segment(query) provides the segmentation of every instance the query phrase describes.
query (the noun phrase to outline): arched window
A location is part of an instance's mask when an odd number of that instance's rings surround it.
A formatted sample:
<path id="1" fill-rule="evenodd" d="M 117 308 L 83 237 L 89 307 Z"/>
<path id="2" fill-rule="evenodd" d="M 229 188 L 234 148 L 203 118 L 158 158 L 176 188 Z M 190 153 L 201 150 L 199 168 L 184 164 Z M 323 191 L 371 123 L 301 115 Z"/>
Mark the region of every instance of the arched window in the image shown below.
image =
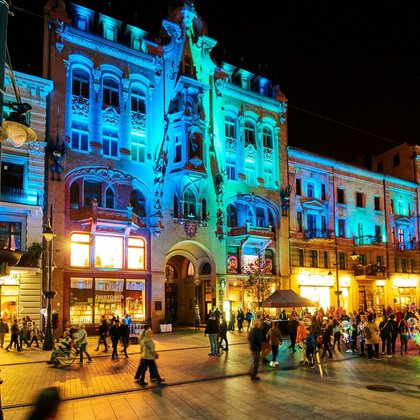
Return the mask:
<path id="1" fill-rule="evenodd" d="M 261 207 L 257 207 L 256 210 L 256 223 L 257 227 L 267 227 L 266 214 L 265 209 Z"/>
<path id="2" fill-rule="evenodd" d="M 111 187 L 108 187 L 106 191 L 106 200 L 105 207 L 113 209 L 114 207 L 114 193 Z"/>
<path id="3" fill-rule="evenodd" d="M 228 138 L 236 138 L 236 126 L 234 118 L 230 116 L 226 116 L 225 119 L 225 137 Z"/>
<path id="4" fill-rule="evenodd" d="M 229 204 L 227 208 L 227 226 L 230 227 L 237 227 L 237 211 L 235 206 L 231 204 Z"/>
<path id="5" fill-rule="evenodd" d="M 191 262 L 188 262 L 187 272 L 187 276 L 194 276 L 195 273 L 194 266 Z"/>
<path id="6" fill-rule="evenodd" d="M 137 112 L 142 114 L 146 114 L 145 96 L 143 92 L 140 89 L 136 88 L 132 88 L 131 93 L 131 111 L 133 112 Z"/>
<path id="7" fill-rule="evenodd" d="M 75 96 L 81 96 L 84 98 L 88 99 L 89 97 L 89 76 L 87 72 L 81 69 L 76 69 L 73 71 L 72 80 L 72 94 Z"/>
<path id="8" fill-rule="evenodd" d="M 177 195 L 174 195 L 173 200 L 173 214 L 175 218 L 178 218 L 179 216 L 179 201 Z"/>
<path id="9" fill-rule="evenodd" d="M 141 191 L 137 189 L 132 191 L 130 197 L 130 204 L 133 208 L 133 212 L 139 216 L 142 217 L 146 217 L 146 201 L 144 196 Z"/>
<path id="10" fill-rule="evenodd" d="M 107 77 L 109 78 L 104 78 L 103 83 L 103 105 L 108 106 L 120 107 L 119 106 L 119 88 L 117 83 L 114 79 Z"/>
<path id="11" fill-rule="evenodd" d="M 72 183 L 70 189 L 70 208 L 73 209 L 78 209 L 79 207 L 79 186 L 77 182 L 76 181 Z"/>
<path id="12" fill-rule="evenodd" d="M 205 199 L 202 199 L 201 203 L 201 207 L 202 219 L 207 220 L 207 204 Z"/>
<path id="13" fill-rule="evenodd" d="M 85 181 L 84 184 L 84 207 L 90 207 L 92 206 L 92 202 L 96 202 L 100 206 L 102 205 L 101 184 L 100 182 L 96 181 Z"/>
<path id="14" fill-rule="evenodd" d="M 263 146 L 266 148 L 272 149 L 273 147 L 273 139 L 272 132 L 269 128 L 265 127 L 263 129 Z"/>
<path id="15" fill-rule="evenodd" d="M 203 264 L 200 268 L 201 273 L 200 274 L 206 275 L 211 274 L 211 268 L 210 264 L 206 262 L 206 263 Z"/>
<path id="16" fill-rule="evenodd" d="M 183 199 L 183 217 L 186 218 L 189 216 L 192 217 L 196 217 L 196 199 L 193 193 L 190 189 L 188 189 L 184 192 Z"/>
<path id="17" fill-rule="evenodd" d="M 255 130 L 254 126 L 251 122 L 247 121 L 246 123 L 245 121 L 244 131 L 245 129 L 245 146 L 249 145 L 253 145 L 255 148 Z"/>

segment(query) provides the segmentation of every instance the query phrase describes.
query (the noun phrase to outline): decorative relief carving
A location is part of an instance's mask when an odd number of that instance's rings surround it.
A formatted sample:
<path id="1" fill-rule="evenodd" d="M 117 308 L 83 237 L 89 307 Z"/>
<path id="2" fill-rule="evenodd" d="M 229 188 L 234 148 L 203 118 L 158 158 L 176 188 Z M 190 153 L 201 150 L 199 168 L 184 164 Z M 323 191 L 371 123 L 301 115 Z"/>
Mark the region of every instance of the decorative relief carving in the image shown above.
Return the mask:
<path id="1" fill-rule="evenodd" d="M 94 67 L 96 68 L 92 69 L 92 73 L 94 82 L 93 81 L 94 86 L 94 90 L 96 94 L 98 93 L 100 89 L 100 85 L 101 71 L 99 68 L 100 67 Z"/>
<path id="2" fill-rule="evenodd" d="M 132 111 L 131 116 L 132 130 L 141 133 L 145 133 L 146 131 L 146 114 L 141 113 Z"/>
<path id="3" fill-rule="evenodd" d="M 89 113 L 89 99 L 83 98 L 85 97 L 73 95 L 72 98 L 72 112 L 73 116 L 77 116 L 78 118 L 87 119 L 88 119 Z"/>
<path id="4" fill-rule="evenodd" d="M 273 149 L 264 147 L 263 152 L 263 159 L 265 163 L 272 164 L 273 162 Z"/>
<path id="5" fill-rule="evenodd" d="M 253 145 L 248 145 L 245 150 L 246 154 L 246 158 L 254 160 L 256 155 L 256 150 Z"/>
<path id="6" fill-rule="evenodd" d="M 226 139 L 226 153 L 230 153 L 236 155 L 237 151 L 237 142 L 236 138 L 232 138 L 228 137 Z"/>
<path id="7" fill-rule="evenodd" d="M 103 112 L 103 120 L 104 124 L 111 126 L 118 127 L 119 123 L 119 115 L 115 108 L 113 107 L 107 107 Z"/>
<path id="8" fill-rule="evenodd" d="M 69 174 L 72 178 L 82 176 L 91 175 L 99 177 L 109 182 L 122 184 L 122 183 L 131 185 L 133 183 L 134 177 L 125 173 L 113 169 L 101 167 L 97 167 L 95 168 L 79 168 Z"/>

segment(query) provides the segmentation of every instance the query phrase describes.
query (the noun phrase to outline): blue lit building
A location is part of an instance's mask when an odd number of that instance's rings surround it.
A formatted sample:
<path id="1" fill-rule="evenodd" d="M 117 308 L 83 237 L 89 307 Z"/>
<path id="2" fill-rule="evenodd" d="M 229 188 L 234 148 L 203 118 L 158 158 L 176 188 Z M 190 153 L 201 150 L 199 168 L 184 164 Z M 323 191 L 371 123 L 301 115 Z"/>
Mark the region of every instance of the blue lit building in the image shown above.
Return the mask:
<path id="1" fill-rule="evenodd" d="M 104 13 L 71 3 L 67 9 L 59 2 L 51 2 L 46 8 L 44 74 L 54 81 L 55 89 L 51 102 L 51 137 L 58 138 L 57 147 L 64 152 L 57 167 L 53 154 L 50 160 L 49 203 L 54 205 L 56 240 L 54 288 L 60 292 L 53 302 L 63 320 L 91 325 L 99 322 L 102 315 L 129 313 L 136 322 L 152 321 L 153 325 L 166 316 L 173 322 L 191 323 L 197 310 L 203 319 L 214 306 L 234 311 L 251 305 L 254 300 L 243 293 L 241 282 L 248 266 L 260 255 L 269 263 L 273 287 L 287 286 L 289 269 L 288 218 L 282 215 L 280 191 L 286 186 L 287 102 L 280 90 L 263 77 L 225 63 L 216 64 L 210 55 L 217 42 L 208 36 L 206 24 L 189 1 L 181 7 L 172 9 L 162 23 L 160 38 L 154 40 L 134 23 L 121 22 Z"/>
<path id="2" fill-rule="evenodd" d="M 16 85 L 22 101 L 28 103 L 33 107 L 30 116 L 30 125 L 37 135 L 38 140 L 16 147 L 9 138 L 1 144 L 1 182 L 0 205 L 0 249 L 8 249 L 24 253 L 29 249 L 33 251 L 23 256 L 18 265 L 11 268 L 4 275 L 0 275 L 0 292 L 1 308 L 0 313 L 9 321 L 16 317 L 30 316 L 34 320 L 39 322 L 41 317 L 42 299 L 42 276 L 39 262 L 44 218 L 45 184 L 45 155 L 48 99 L 53 87 L 52 81 L 18 72 L 14 72 Z M 16 99 L 10 75 L 7 71 L 5 77 L 5 91 L 3 109 L 3 121 L 13 110 L 10 106 Z"/>

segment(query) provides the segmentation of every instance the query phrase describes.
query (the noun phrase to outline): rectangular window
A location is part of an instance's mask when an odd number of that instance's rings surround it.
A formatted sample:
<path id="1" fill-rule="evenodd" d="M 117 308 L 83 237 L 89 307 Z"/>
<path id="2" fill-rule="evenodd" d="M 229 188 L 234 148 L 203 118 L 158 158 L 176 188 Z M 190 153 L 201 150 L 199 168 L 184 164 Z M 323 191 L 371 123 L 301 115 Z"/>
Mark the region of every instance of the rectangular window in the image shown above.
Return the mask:
<path id="1" fill-rule="evenodd" d="M 127 269 L 136 269 L 145 270 L 145 244 L 142 238 L 133 238 L 128 238 L 127 263 Z"/>
<path id="2" fill-rule="evenodd" d="M 411 272 L 414 273 L 415 271 L 415 259 L 411 259 Z"/>
<path id="3" fill-rule="evenodd" d="M 390 213 L 393 214 L 394 212 L 394 201 L 392 198 L 390 201 Z"/>
<path id="4" fill-rule="evenodd" d="M 0 249 L 21 250 L 22 223 L 16 222 L 10 222 L 0 221 Z"/>
<path id="5" fill-rule="evenodd" d="M 304 267 L 305 266 L 304 261 L 304 249 L 299 249 L 299 265 L 300 267 Z"/>
<path id="6" fill-rule="evenodd" d="M 296 191 L 296 196 L 300 196 L 301 194 L 301 179 L 296 179 L 296 187 L 295 185 Z"/>
<path id="7" fill-rule="evenodd" d="M 316 268 L 317 266 L 318 268 L 318 251 L 316 250 L 310 250 L 310 267 Z"/>
<path id="8" fill-rule="evenodd" d="M 395 229 L 393 226 L 391 229 L 391 239 L 392 243 L 395 243 L 396 242 L 396 238 Z"/>
<path id="9" fill-rule="evenodd" d="M 338 236 L 341 237 L 345 237 L 345 219 L 338 219 Z"/>
<path id="10" fill-rule="evenodd" d="M 273 180 L 272 167 L 271 165 L 264 165 L 264 186 L 267 188 L 271 188 L 273 184 Z"/>
<path id="11" fill-rule="evenodd" d="M 299 211 L 297 213 L 297 230 L 298 232 L 302 232 L 302 213 L 303 212 Z"/>
<path id="12" fill-rule="evenodd" d="M 404 239 L 404 230 L 400 228 L 398 230 L 398 241 L 400 244 L 404 244 L 405 240 Z"/>
<path id="13" fill-rule="evenodd" d="M 340 204 L 345 204 L 345 192 L 343 188 L 337 188 L 337 203 Z"/>
<path id="14" fill-rule="evenodd" d="M 378 267 L 382 267 L 383 263 L 383 257 L 381 256 L 377 256 L 376 258 L 376 262 Z"/>
<path id="15" fill-rule="evenodd" d="M 380 225 L 375 225 L 375 242 L 382 242 L 382 230 Z"/>
<path id="16" fill-rule="evenodd" d="M 340 252 L 339 255 L 339 268 L 342 269 L 346 269 L 346 254 L 342 252 Z"/>
<path id="17" fill-rule="evenodd" d="M 312 214 L 308 214 L 307 217 L 307 229 L 312 232 L 316 230 L 316 215 Z"/>
<path id="18" fill-rule="evenodd" d="M 136 162 L 144 163 L 145 161 L 145 138 L 141 136 L 139 136 L 132 134 L 131 141 L 131 159 Z"/>
<path id="19" fill-rule="evenodd" d="M 226 162 L 226 166 L 227 178 L 230 180 L 234 180 L 235 182 L 237 178 L 236 169 L 236 162 L 231 160 L 227 160 Z"/>
<path id="20" fill-rule="evenodd" d="M 398 206 L 397 214 L 399 215 L 403 215 L 404 214 L 403 207 L 403 202 L 399 200 L 397 204 Z"/>
<path id="21" fill-rule="evenodd" d="M 2 193 L 15 191 L 18 195 L 24 188 L 24 165 L 5 161 L 1 162 L 1 187 Z"/>
<path id="22" fill-rule="evenodd" d="M 325 216 L 321 216 L 321 229 L 323 233 L 325 233 L 327 229 L 326 226 L 326 218 Z"/>
<path id="23" fill-rule="evenodd" d="M 358 223 L 357 226 L 358 234 L 358 238 L 362 240 L 364 236 L 364 234 L 363 223 Z M 363 243 L 360 244 L 363 245 Z"/>
<path id="24" fill-rule="evenodd" d="M 397 155 L 394 155 L 392 159 L 392 163 L 393 167 L 398 167 L 400 164 L 400 158 L 399 154 L 395 154 Z"/>
<path id="25" fill-rule="evenodd" d="M 79 127 L 72 127 L 71 136 L 71 148 L 74 150 L 84 151 L 88 152 L 88 134 L 87 127 L 77 126 Z"/>
<path id="26" fill-rule="evenodd" d="M 322 200 L 326 200 L 326 188 L 325 184 L 321 184 L 321 198 Z"/>
<path id="27" fill-rule="evenodd" d="M 375 211 L 379 211 L 381 210 L 380 205 L 380 197 L 376 196 L 374 198 L 374 209 Z"/>
<path id="28" fill-rule="evenodd" d="M 383 162 L 377 162 L 376 171 L 382 173 L 383 171 Z"/>
<path id="29" fill-rule="evenodd" d="M 327 251 L 324 251 L 323 254 L 323 263 L 325 268 L 328 268 L 329 266 L 329 255 Z"/>
<path id="30" fill-rule="evenodd" d="M 106 156 L 114 157 L 118 157 L 118 138 L 116 133 L 115 133 L 107 132 L 109 133 L 104 133 L 103 138 L 103 155 Z"/>
<path id="31" fill-rule="evenodd" d="M 255 167 L 255 162 L 250 162 L 246 161 L 245 164 L 245 171 L 247 183 L 249 185 L 254 185 L 256 184 Z"/>
<path id="32" fill-rule="evenodd" d="M 70 254 L 70 266 L 75 267 L 89 267 L 90 257 L 90 238 L 88 234 L 80 234 L 76 233 L 71 235 Z"/>
<path id="33" fill-rule="evenodd" d="M 93 323 L 93 279 L 89 278 L 80 278 L 72 277 L 70 280 L 71 295 L 70 302 L 70 318 L 72 323 L 76 324 L 80 323 L 91 324 Z"/>
<path id="34" fill-rule="evenodd" d="M 315 197 L 315 184 L 312 182 L 307 182 L 307 192 L 306 196 L 311 198 Z"/>
<path id="35" fill-rule="evenodd" d="M 94 264 L 96 268 L 123 268 L 123 238 L 121 237 L 108 236 L 96 235 L 95 238 L 95 264 Z"/>
<path id="36" fill-rule="evenodd" d="M 362 208 L 364 207 L 364 194 L 361 192 L 356 192 L 356 206 Z"/>
<path id="37" fill-rule="evenodd" d="M 407 271 L 407 261 L 404 257 L 402 260 L 401 258 L 401 268 L 403 273 L 406 273 Z"/>
<path id="38" fill-rule="evenodd" d="M 174 148 L 175 146 L 174 155 L 174 163 L 178 163 L 181 162 L 182 158 L 182 141 L 180 137 L 181 136 L 176 136 L 175 139 Z"/>

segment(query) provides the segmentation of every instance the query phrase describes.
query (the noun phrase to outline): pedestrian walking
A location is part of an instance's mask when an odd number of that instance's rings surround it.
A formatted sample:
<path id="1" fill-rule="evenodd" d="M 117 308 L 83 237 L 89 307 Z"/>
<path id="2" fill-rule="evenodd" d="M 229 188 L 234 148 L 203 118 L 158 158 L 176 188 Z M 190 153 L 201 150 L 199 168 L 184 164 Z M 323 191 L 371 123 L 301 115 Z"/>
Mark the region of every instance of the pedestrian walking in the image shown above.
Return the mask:
<path id="1" fill-rule="evenodd" d="M 391 354 L 393 355 L 395 354 L 396 344 L 396 338 L 397 340 L 399 330 L 398 329 L 398 323 L 395 318 L 396 318 L 395 314 L 391 313 L 389 317 L 389 321 L 391 326 Z"/>
<path id="2" fill-rule="evenodd" d="M 328 352 L 328 358 L 332 358 L 332 352 L 330 347 L 331 341 L 332 329 L 332 325 L 326 322 L 325 322 L 322 327 L 322 339 L 323 353 L 322 351 L 321 359 L 323 359 L 325 355 L 326 352 Z"/>
<path id="3" fill-rule="evenodd" d="M 341 325 L 340 321 L 336 318 L 334 318 L 333 321 L 333 335 L 334 339 L 333 343 L 332 350 L 336 350 L 335 349 L 336 343 L 337 345 L 338 351 L 341 351 Z"/>
<path id="4" fill-rule="evenodd" d="M 224 314 L 223 313 L 221 320 L 219 328 L 219 346 L 222 350 L 227 351 L 229 350 L 229 346 L 227 336 L 227 328 L 228 330 L 226 319 Z M 225 346 L 221 345 L 224 341 Z"/>
<path id="5" fill-rule="evenodd" d="M 375 359 L 379 359 L 379 328 L 375 323 L 373 315 L 369 314 L 367 317 L 367 321 L 364 323 L 362 332 L 364 336 L 368 352 L 368 356 L 369 360 Z"/>
<path id="6" fill-rule="evenodd" d="M 281 333 L 278 327 L 278 323 L 277 322 L 273 322 L 271 327 L 267 334 L 267 338 L 269 345 L 270 347 L 271 345 L 272 359 L 270 363 L 270 366 L 274 367 L 278 365 L 277 358 L 279 345 L 283 344 L 282 343 L 282 338 Z"/>
<path id="7" fill-rule="evenodd" d="M 78 327 L 78 330 L 77 337 L 74 341 L 75 345 L 79 347 L 80 357 L 78 364 L 83 365 L 83 361 L 84 355 L 85 353 L 88 359 L 88 363 L 92 363 L 92 359 L 90 355 L 87 351 L 86 349 L 87 345 L 87 333 L 85 329 L 85 325 L 81 323 Z"/>
<path id="8" fill-rule="evenodd" d="M 228 326 L 228 331 L 234 332 L 235 330 L 235 313 L 232 311 L 230 311 L 230 316 Z"/>
<path id="9" fill-rule="evenodd" d="M 27 418 L 27 420 L 35 420 L 48 419 L 52 420 L 58 418 L 59 418 L 58 413 L 60 402 L 59 387 L 49 387 L 41 391 L 37 398 L 34 408 Z"/>
<path id="10" fill-rule="evenodd" d="M 383 319 L 379 324 L 380 336 L 382 343 L 382 354 L 385 355 L 385 352 L 388 357 L 392 357 L 391 352 L 392 329 L 392 325 L 389 320 L 387 315 L 383 315 Z"/>
<path id="11" fill-rule="evenodd" d="M 195 331 L 199 331 L 200 329 L 200 324 L 201 320 L 199 311 L 197 309 L 194 316 L 194 319 Z"/>
<path id="12" fill-rule="evenodd" d="M 261 320 L 257 319 L 254 323 L 255 325 L 251 330 L 248 336 L 252 358 L 251 379 L 253 381 L 259 381 L 260 377 L 257 376 L 259 367 L 260 353 L 262 349 L 263 338 L 263 333 Z"/>
<path id="13" fill-rule="evenodd" d="M 249 308 L 246 313 L 245 318 L 248 324 L 247 327 L 247 331 L 248 333 L 253 326 L 253 323 L 255 316 L 251 311 Z"/>
<path id="14" fill-rule="evenodd" d="M 140 362 L 134 377 L 134 381 L 138 383 L 142 386 L 146 386 L 148 383 L 144 380 L 147 367 L 147 363 L 143 359 L 142 355 L 143 351 L 142 347 L 146 331 L 151 328 L 150 327 L 149 325 L 145 325 L 145 326 L 139 337 L 140 353 Z"/>
<path id="15" fill-rule="evenodd" d="M 115 319 L 110 329 L 109 333 L 111 338 L 113 351 L 112 350 L 112 355 L 111 359 L 114 361 L 118 361 L 119 360 L 117 350 L 119 341 L 121 337 L 120 327 L 120 323 L 119 319 Z"/>
<path id="16" fill-rule="evenodd" d="M 130 332 L 129 327 L 126 323 L 126 321 L 124 317 L 121 323 L 120 328 L 121 341 L 123 346 L 123 350 L 120 352 L 124 353 L 125 358 L 129 358 L 128 354 L 127 353 L 127 349 L 129 340 Z"/>
<path id="17" fill-rule="evenodd" d="M 300 354 L 300 362 L 299 362 L 301 365 L 305 363 L 306 359 L 306 341 L 307 329 L 305 325 L 304 321 L 301 320 L 298 327 L 297 332 L 296 342 L 299 348 Z"/>
<path id="18" fill-rule="evenodd" d="M 308 364 L 310 368 L 314 368 L 315 366 L 315 359 L 316 345 L 315 334 L 313 330 L 313 328 L 308 328 L 307 331 L 305 342 L 306 352 L 306 356 L 307 362 L 304 364 Z"/>
<path id="19" fill-rule="evenodd" d="M 153 332 L 151 328 L 145 330 L 145 331 L 144 337 L 142 341 L 142 353 L 141 357 L 145 367 L 141 372 L 141 375 L 139 379 L 139 383 L 144 385 L 146 381 L 144 381 L 147 368 L 149 368 L 150 381 L 157 382 L 159 386 L 163 382 L 166 380 L 160 376 L 158 370 L 156 363 L 156 359 L 159 357 L 155 349 L 155 345 L 152 336 Z"/>
<path id="20" fill-rule="evenodd" d="M 18 352 L 22 351 L 18 341 L 19 335 L 19 328 L 17 319 L 15 319 L 11 327 L 11 337 L 9 345 L 7 346 L 5 350 L 8 351 L 12 346 L 13 343 Z"/>
<path id="21" fill-rule="evenodd" d="M 37 322 L 33 321 L 31 330 L 32 336 L 31 340 L 29 344 L 29 347 L 32 347 L 31 346 L 34 341 L 36 345 L 36 347 L 40 347 L 39 344 L 38 340 L 40 339 L 40 329 L 36 323 Z"/>
<path id="22" fill-rule="evenodd" d="M 214 356 L 217 356 L 218 352 L 218 343 L 217 339 L 219 332 L 219 325 L 218 321 L 217 321 L 214 313 L 212 312 L 208 321 L 205 328 L 204 335 L 208 335 L 209 339 L 210 346 L 210 350 L 209 357 L 210 355 Z"/>
<path id="23" fill-rule="evenodd" d="M 290 344 L 289 347 L 290 350 L 293 354 L 296 350 L 295 349 L 297 333 L 297 329 L 299 325 L 296 314 L 292 314 L 289 321 Z"/>
<path id="24" fill-rule="evenodd" d="M 2 317 L 0 320 L 0 347 L 3 348 L 5 335 L 9 332 L 9 328 L 7 322 L 4 321 Z"/>
<path id="25" fill-rule="evenodd" d="M 238 332 L 242 332 L 243 330 L 243 324 L 245 317 L 244 313 L 242 309 L 238 309 L 237 318 L 236 316 L 238 327 Z"/>
<path id="26" fill-rule="evenodd" d="M 405 354 L 409 353 L 408 352 L 408 342 L 409 334 L 410 330 L 407 322 L 405 319 L 401 319 L 398 326 L 398 329 L 400 337 L 400 355 L 402 356 L 404 351 Z"/>
<path id="27" fill-rule="evenodd" d="M 52 332 L 53 340 L 58 342 L 57 331 L 61 323 L 58 313 L 55 310 L 52 314 L 51 323 L 52 328 Z"/>
<path id="28" fill-rule="evenodd" d="M 30 334 L 27 323 L 25 322 L 23 322 L 21 329 L 20 327 L 19 336 L 19 341 L 21 350 L 23 348 L 22 344 L 25 343 L 28 348 L 30 346 L 29 342 Z"/>
<path id="29" fill-rule="evenodd" d="M 107 337 L 109 330 L 109 326 L 107 321 L 104 314 L 103 316 L 102 316 L 100 327 L 99 325 L 98 329 L 99 337 L 97 347 L 94 351 L 99 351 L 99 347 L 103 342 L 105 349 L 102 351 L 107 353 L 108 349 Z"/>

